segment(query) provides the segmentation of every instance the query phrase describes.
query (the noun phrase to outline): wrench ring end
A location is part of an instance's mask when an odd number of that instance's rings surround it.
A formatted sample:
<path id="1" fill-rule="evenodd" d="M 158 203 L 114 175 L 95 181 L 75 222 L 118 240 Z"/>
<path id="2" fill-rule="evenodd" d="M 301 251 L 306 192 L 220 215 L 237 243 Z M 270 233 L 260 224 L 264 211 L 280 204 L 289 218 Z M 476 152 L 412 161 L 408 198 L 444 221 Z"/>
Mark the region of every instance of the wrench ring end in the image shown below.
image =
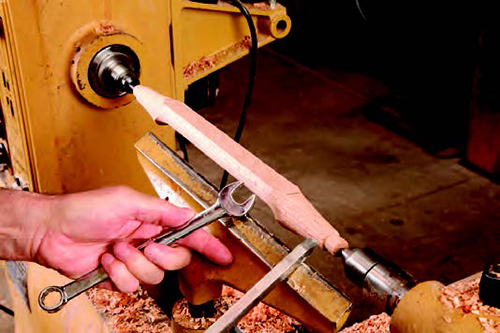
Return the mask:
<path id="1" fill-rule="evenodd" d="M 63 288 L 62 288 L 58 286 L 48 286 L 41 291 L 38 298 L 38 303 L 41 308 L 46 311 L 50 313 L 54 313 L 60 310 L 63 305 L 67 303 L 67 297 L 66 293 Z M 60 297 L 59 301 L 54 305 L 48 307 L 45 303 L 45 298 L 52 293 L 58 293 Z"/>

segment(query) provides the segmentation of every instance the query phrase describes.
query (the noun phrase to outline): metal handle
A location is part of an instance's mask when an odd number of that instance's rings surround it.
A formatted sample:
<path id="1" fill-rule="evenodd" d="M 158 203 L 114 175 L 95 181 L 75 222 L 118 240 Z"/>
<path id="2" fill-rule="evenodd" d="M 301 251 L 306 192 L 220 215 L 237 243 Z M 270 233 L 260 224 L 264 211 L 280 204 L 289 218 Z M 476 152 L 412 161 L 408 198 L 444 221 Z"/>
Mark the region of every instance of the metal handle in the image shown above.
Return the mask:
<path id="1" fill-rule="evenodd" d="M 49 313 L 53 313 L 58 311 L 70 300 L 96 285 L 110 278 L 103 268 L 98 268 L 81 278 L 63 286 L 50 286 L 43 289 L 39 294 L 38 303 L 41 308 Z M 214 221 L 226 215 L 226 210 L 222 208 L 219 201 L 208 209 L 196 215 L 178 230 L 170 231 L 154 239 L 148 241 L 139 246 L 138 249 L 142 250 L 148 245 L 154 242 L 159 243 L 167 246 Z M 60 298 L 56 304 L 52 305 L 46 305 L 45 301 L 48 295 L 53 293 L 59 293 Z"/>
<path id="2" fill-rule="evenodd" d="M 38 303 L 41 308 L 46 311 L 50 313 L 56 312 L 62 306 L 68 301 L 66 292 L 63 288 L 56 286 L 51 286 L 44 288 L 40 293 L 38 299 Z M 58 302 L 54 305 L 50 306 L 45 304 L 45 299 L 49 294 L 57 292 L 58 293 L 60 298 Z"/>
<path id="3" fill-rule="evenodd" d="M 201 212 L 196 215 L 190 220 L 183 225 L 172 231 L 167 232 L 161 235 L 142 244 L 137 249 L 142 250 L 150 244 L 153 243 L 158 243 L 164 245 L 168 245 L 173 243 L 185 237 L 195 231 L 209 224 L 210 223 L 223 217 L 228 213 L 222 207 L 218 201 L 215 204 L 206 210 Z"/>
<path id="4" fill-rule="evenodd" d="M 43 289 L 39 294 L 38 303 L 41 308 L 46 311 L 52 313 L 59 311 L 67 302 L 94 286 L 110 278 L 102 268 L 98 268 L 79 279 L 62 286 L 50 286 Z M 54 293 L 58 293 L 60 298 L 54 305 L 49 305 L 45 304 L 46 297 Z"/>

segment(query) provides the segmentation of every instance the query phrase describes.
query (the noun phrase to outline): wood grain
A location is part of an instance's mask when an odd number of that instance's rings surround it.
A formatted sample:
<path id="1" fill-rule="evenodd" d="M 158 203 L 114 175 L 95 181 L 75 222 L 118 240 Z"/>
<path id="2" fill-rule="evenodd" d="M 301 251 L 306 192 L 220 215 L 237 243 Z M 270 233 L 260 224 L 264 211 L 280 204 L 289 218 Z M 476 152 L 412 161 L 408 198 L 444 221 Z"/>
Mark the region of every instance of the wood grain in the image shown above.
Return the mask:
<path id="1" fill-rule="evenodd" d="M 134 94 L 139 102 L 156 122 L 160 124 L 168 124 L 235 178 L 244 182 L 246 187 L 262 199 L 271 209 L 277 221 L 283 226 L 305 237 L 311 237 L 318 241 L 323 248 L 334 254 L 342 248 L 347 247 L 347 243 L 331 225 L 311 204 L 296 185 L 289 181 L 205 119 L 182 102 L 163 96 L 149 88 L 137 85 L 134 89 Z"/>

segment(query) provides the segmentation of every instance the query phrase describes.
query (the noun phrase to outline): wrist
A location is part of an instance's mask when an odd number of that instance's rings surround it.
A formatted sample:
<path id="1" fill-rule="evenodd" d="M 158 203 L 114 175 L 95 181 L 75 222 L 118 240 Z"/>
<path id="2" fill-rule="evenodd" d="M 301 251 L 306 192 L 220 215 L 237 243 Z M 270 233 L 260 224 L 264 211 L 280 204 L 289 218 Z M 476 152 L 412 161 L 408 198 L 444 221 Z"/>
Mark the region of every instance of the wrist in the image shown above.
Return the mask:
<path id="1" fill-rule="evenodd" d="M 47 229 L 48 222 L 50 218 L 52 203 L 54 197 L 26 192 L 10 190 L 0 190 L 0 257 L 5 259 L 14 260 L 37 261 L 37 253 Z"/>

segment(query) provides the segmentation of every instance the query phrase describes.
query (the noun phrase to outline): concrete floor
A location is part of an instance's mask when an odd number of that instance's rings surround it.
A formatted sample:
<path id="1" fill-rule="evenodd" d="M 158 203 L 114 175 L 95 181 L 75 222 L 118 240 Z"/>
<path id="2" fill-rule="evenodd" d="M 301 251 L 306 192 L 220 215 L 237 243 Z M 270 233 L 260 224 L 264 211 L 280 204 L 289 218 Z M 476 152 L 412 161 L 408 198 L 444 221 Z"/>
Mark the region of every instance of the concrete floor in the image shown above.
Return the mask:
<path id="1" fill-rule="evenodd" d="M 259 51 L 258 75 L 242 143 L 248 149 L 290 180 L 297 184 L 316 207 L 354 247 L 370 247 L 386 258 L 398 264 L 420 281 L 432 279 L 447 284 L 480 271 L 487 262 L 500 254 L 500 187 L 461 166 L 458 159 L 441 160 L 429 155 L 410 141 L 365 118 L 362 111 L 375 99 L 389 94 L 383 84 L 371 78 L 329 69 L 322 71 L 308 69 L 267 49 Z M 246 87 L 247 63 L 244 59 L 222 71 L 219 95 L 214 106 L 200 111 L 205 117 L 230 135 L 234 133 Z M 364 305 L 358 288 L 345 278 L 340 260 L 318 250 L 309 262 L 352 300 L 356 306 L 350 321 L 358 321 L 370 313 Z M 301 239 L 281 228 L 274 222 L 271 211 L 260 201 L 252 214 L 290 247 Z M 193 147 L 188 146 L 190 163 L 216 185 L 220 183 L 221 169 Z"/>
<path id="2" fill-rule="evenodd" d="M 500 254 L 500 187 L 462 167 L 457 159 L 441 160 L 428 155 L 411 142 L 368 120 L 363 115 L 363 110 L 376 98 L 389 93 L 382 83 L 368 77 L 329 69 L 314 71 L 283 58 L 264 48 L 259 53 L 259 65 L 257 81 L 242 144 L 286 177 L 297 184 L 316 207 L 354 247 L 368 246 L 398 264 L 420 281 L 434 279 L 447 284 L 482 270 L 485 263 Z M 245 58 L 224 70 L 221 75 L 220 92 L 215 106 L 202 110 L 202 114 L 227 133 L 234 133 L 246 87 L 247 63 Z M 357 305 L 349 321 L 357 321 L 369 315 L 363 304 L 359 290 L 345 278 L 341 261 L 321 251 L 316 251 L 310 261 L 323 275 L 348 296 Z M 279 227 L 274 221 L 268 208 L 259 201 L 252 214 L 291 247 L 301 239 Z M 215 184 L 220 182 L 221 170 L 193 147 L 188 146 L 191 164 Z M 12 319 L 0 312 L 0 333 L 12 332 Z M 1 304 L 8 305 L 7 295 L 1 292 L 0 299 Z"/>

